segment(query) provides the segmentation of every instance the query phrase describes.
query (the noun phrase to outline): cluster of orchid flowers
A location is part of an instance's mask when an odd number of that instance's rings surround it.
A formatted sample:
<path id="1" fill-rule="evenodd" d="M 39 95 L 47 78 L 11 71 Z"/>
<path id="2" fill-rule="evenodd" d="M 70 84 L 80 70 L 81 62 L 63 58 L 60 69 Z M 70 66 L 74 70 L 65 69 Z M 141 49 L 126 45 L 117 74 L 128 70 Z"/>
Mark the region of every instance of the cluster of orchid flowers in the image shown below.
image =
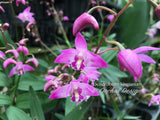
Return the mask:
<path id="1" fill-rule="evenodd" d="M 99 96 L 99 92 L 94 86 L 94 82 L 97 81 L 101 74 L 97 69 L 102 68 L 108 67 L 108 64 L 99 56 L 97 52 L 92 52 L 87 49 L 87 43 L 83 36 L 81 32 L 86 26 L 91 25 L 97 30 L 99 29 L 99 25 L 97 21 L 93 16 L 88 13 L 84 13 L 76 19 L 73 25 L 73 34 L 75 37 L 75 49 L 71 48 L 72 49 L 66 49 L 61 51 L 62 53 L 56 58 L 55 63 L 60 63 L 64 64 L 59 71 L 60 66 L 55 67 L 53 70 L 49 70 L 48 75 L 45 79 L 47 82 L 44 87 L 45 93 L 49 89 L 51 89 L 51 94 L 49 97 L 49 99 L 65 98 L 71 95 L 71 101 L 79 103 L 83 101 L 87 101 L 91 96 Z M 141 78 L 142 74 L 143 67 L 141 62 L 143 62 L 155 64 L 155 61 L 150 57 L 144 54 L 151 50 L 160 50 L 160 48 L 145 46 L 140 47 L 133 50 L 129 49 L 126 49 L 119 43 L 115 41 L 120 51 L 117 56 L 121 72 L 122 71 L 128 71 L 133 76 L 135 81 L 140 78 Z M 19 41 L 18 47 L 16 50 L 12 45 L 12 49 L 7 50 L 4 54 L 1 50 L 0 53 L 0 58 L 4 60 L 3 66 L 5 69 L 11 64 L 16 65 L 12 68 L 8 77 L 10 77 L 16 74 L 21 75 L 25 74 L 26 71 L 32 71 L 35 69 L 27 63 L 33 63 L 36 68 L 38 65 L 38 61 L 34 57 L 26 61 L 26 56 L 30 55 L 28 50 L 25 46 L 25 44 L 28 39 L 23 39 Z M 23 12 L 18 15 L 18 17 L 23 23 L 27 21 L 29 22 L 26 27 L 28 31 L 35 21 L 33 17 L 34 13 L 30 12 L 31 8 L 27 7 Z M 153 96 L 149 105 L 150 106 L 153 102 L 160 103 L 160 95 L 155 95 L 157 96 Z M 65 69 L 70 67 L 76 72 L 72 75 L 65 73 Z M 156 5 L 155 12 L 159 18 L 160 16 L 160 7 Z M 152 38 L 156 32 L 154 28 L 148 32 L 150 37 Z M 17 7 L 21 3 L 25 5 L 26 4 L 25 0 L 16 0 Z M 111 22 L 114 19 L 115 15 L 110 15 L 106 18 Z M 10 53 L 13 55 L 12 58 L 5 59 L 5 54 L 7 54 Z M 22 52 L 24 56 L 23 60 L 19 59 L 19 53 Z M 159 22 L 152 26 L 157 28 L 155 29 L 159 29 Z M 0 5 L 0 10 L 5 13 L 5 10 Z M 62 16 L 64 11 L 59 11 Z M 112 44 L 112 41 L 108 42 Z M 92 0 L 92 5 L 94 2 Z M 54 3 L 54 0 L 51 1 Z M 104 2 L 101 4 L 105 4 Z M 55 14 L 57 13 L 52 13 Z M 4 28 L 5 30 L 5 25 Z"/>
<path id="2" fill-rule="evenodd" d="M 80 73 L 76 80 L 75 75 L 71 75 L 67 74 L 69 76 L 71 76 L 69 81 L 65 81 L 65 80 L 61 78 L 64 74 L 60 74 L 61 77 L 57 77 L 53 75 L 50 74 L 44 79 L 48 81 L 45 85 L 44 90 L 45 91 L 46 91 L 51 88 L 52 89 L 51 94 L 49 97 L 49 99 L 65 98 L 69 96 L 71 96 L 71 101 L 79 103 L 80 102 L 84 100 L 87 101 L 87 99 L 91 96 L 98 96 L 99 94 L 96 88 L 94 88 L 94 84 L 95 80 L 98 80 L 98 78 L 101 74 L 98 70 L 99 68 L 103 68 L 108 67 L 108 65 L 99 55 L 88 50 L 86 41 L 81 33 L 82 28 L 83 30 L 86 26 L 91 25 L 98 31 L 99 27 L 98 23 L 95 18 L 91 15 L 87 13 L 84 13 L 78 17 L 75 21 L 73 25 L 73 34 L 76 38 L 75 39 L 75 45 L 76 49 L 66 49 L 61 51 L 62 53 L 55 59 L 55 63 L 63 63 L 71 66 L 72 69 L 76 70 L 76 73 Z M 135 81 L 137 81 L 137 79 L 141 78 L 142 74 L 143 67 L 141 62 L 151 63 L 154 64 L 155 62 L 152 58 L 142 53 L 146 53 L 150 50 L 160 50 L 160 48 L 145 46 L 140 47 L 133 50 L 129 49 L 125 49 L 121 44 L 117 42 L 119 47 L 120 51 L 117 56 L 121 72 L 122 71 L 129 71 L 131 75 L 133 75 Z"/>
<path id="3" fill-rule="evenodd" d="M 26 56 L 30 55 L 29 54 L 28 48 L 24 46 L 26 41 L 28 41 L 28 39 L 27 38 L 20 40 L 18 44 L 18 48 L 15 49 L 14 47 L 15 46 L 9 45 L 13 48 L 6 51 L 5 52 L 4 54 L 1 50 L 0 53 L 0 57 L 3 61 L 4 59 L 3 66 L 6 69 L 10 64 L 14 64 L 15 65 L 11 70 L 8 77 L 10 77 L 16 74 L 21 75 L 25 74 L 26 71 L 32 71 L 35 69 L 31 66 L 27 64 L 31 63 L 36 67 L 38 67 L 38 63 L 37 59 L 33 56 L 33 57 L 27 60 L 26 61 Z M 23 53 L 24 56 L 22 61 L 20 58 L 21 58 L 19 54 L 19 53 Z M 8 58 L 6 57 L 5 59 L 6 54 L 10 54 L 8 53 L 12 54 L 12 56 Z"/>

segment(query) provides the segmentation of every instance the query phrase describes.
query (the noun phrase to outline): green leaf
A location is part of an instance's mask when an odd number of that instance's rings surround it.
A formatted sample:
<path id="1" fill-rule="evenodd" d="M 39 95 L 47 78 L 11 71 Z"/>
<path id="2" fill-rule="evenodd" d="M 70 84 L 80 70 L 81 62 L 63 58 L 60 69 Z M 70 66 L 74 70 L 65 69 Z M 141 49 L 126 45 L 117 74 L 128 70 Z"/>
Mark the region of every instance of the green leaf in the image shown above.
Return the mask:
<path id="1" fill-rule="evenodd" d="M 9 120 L 32 120 L 25 112 L 18 108 L 11 106 L 8 108 L 7 107 L 6 114 Z"/>
<path id="2" fill-rule="evenodd" d="M 125 116 L 124 119 L 131 120 L 136 120 L 140 118 L 140 116 Z"/>
<path id="3" fill-rule="evenodd" d="M 67 97 L 65 105 L 65 116 L 73 110 L 73 108 L 77 107 L 76 106 L 76 103 L 75 102 L 71 102 L 71 97 Z"/>
<path id="4" fill-rule="evenodd" d="M 43 90 L 45 82 L 43 79 L 45 79 L 43 77 L 32 75 L 32 74 L 28 72 L 23 75 L 21 77 L 20 83 L 18 88 L 19 90 L 28 91 L 29 86 L 32 86 L 34 90 Z"/>
<path id="5" fill-rule="evenodd" d="M 67 116 L 64 116 L 66 117 L 62 120 L 82 120 L 84 115 L 87 111 L 89 108 L 89 107 L 93 101 L 94 100 L 90 98 L 87 102 L 83 102 L 76 107 L 69 113 L 68 112 Z"/>
<path id="6" fill-rule="evenodd" d="M 7 75 L 1 72 L 0 73 L 0 86 L 6 87 L 4 86 L 9 86 L 9 80 L 7 76 L 5 76 Z"/>
<path id="7" fill-rule="evenodd" d="M 5 31 L 4 35 L 6 39 L 8 42 L 8 43 L 13 44 L 13 41 L 10 36 L 8 32 L 9 31 Z M 0 34 L 0 47 L 4 47 L 5 46 L 5 42 L 3 38 L 1 31 Z"/>
<path id="8" fill-rule="evenodd" d="M 126 43 L 124 44 L 128 47 L 126 48 L 135 48 L 140 46 L 140 43 L 144 42 L 144 41 L 146 37 L 145 33 L 146 33 L 149 23 L 150 15 L 149 17 L 150 6 L 147 0 L 135 0 L 133 3 L 133 7 L 130 7 L 125 10 L 123 14 L 119 17 L 118 21 L 121 28 L 121 30 L 117 33 L 119 33 L 117 38 L 118 38 L 121 43 Z M 124 4 L 122 5 L 126 5 L 126 3 L 127 2 L 123 1 Z"/>
<path id="9" fill-rule="evenodd" d="M 0 106 L 6 105 L 10 105 L 12 102 L 11 98 L 9 96 L 2 94 L 0 94 Z"/>
<path id="10" fill-rule="evenodd" d="M 35 118 L 39 120 L 45 120 L 45 119 L 41 105 L 40 101 L 38 97 L 32 87 L 30 85 L 29 89 L 30 97 L 30 106 L 31 114 L 32 118 Z"/>
<path id="11" fill-rule="evenodd" d="M 39 65 L 44 66 L 42 67 L 48 68 L 49 67 L 48 63 L 41 59 L 37 59 L 39 63 Z"/>
<path id="12" fill-rule="evenodd" d="M 119 81 L 120 83 L 119 78 L 123 78 L 128 76 L 127 75 L 126 73 L 119 70 L 120 69 L 114 66 L 109 64 L 109 67 L 107 68 L 103 68 L 98 71 L 102 73 L 101 79 L 100 77 L 100 81 L 106 83 L 111 83 L 109 82 L 114 83 L 119 83 Z"/>
<path id="13" fill-rule="evenodd" d="M 62 114 L 56 113 L 55 112 L 55 116 L 60 120 L 62 120 L 64 117 Z"/>

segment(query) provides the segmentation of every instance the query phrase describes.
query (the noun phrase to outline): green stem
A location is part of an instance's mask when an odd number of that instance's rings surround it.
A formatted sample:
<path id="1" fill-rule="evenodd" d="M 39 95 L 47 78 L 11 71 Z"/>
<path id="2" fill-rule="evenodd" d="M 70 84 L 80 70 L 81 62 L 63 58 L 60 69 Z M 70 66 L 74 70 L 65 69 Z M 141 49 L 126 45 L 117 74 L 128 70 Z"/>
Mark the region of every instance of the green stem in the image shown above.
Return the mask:
<path id="1" fill-rule="evenodd" d="M 6 38 L 4 34 L 5 33 L 1 31 L 3 39 L 4 39 L 6 47 L 7 50 L 8 48 L 8 43 Z"/>
<path id="2" fill-rule="evenodd" d="M 108 11 L 114 15 L 118 14 L 111 9 L 103 6 L 96 6 L 92 8 L 86 13 L 91 14 L 94 10 L 98 9 L 102 9 Z"/>
<path id="3" fill-rule="evenodd" d="M 21 76 L 18 76 L 18 78 L 15 89 L 14 94 L 13 100 L 13 104 L 15 104 L 15 101 L 17 93 L 18 88 L 20 81 Z"/>
<path id="4" fill-rule="evenodd" d="M 152 0 L 147 0 L 155 9 L 158 5 L 158 4 Z"/>
<path id="5" fill-rule="evenodd" d="M 104 35 L 97 48 L 95 52 L 96 54 L 102 44 L 103 42 L 106 38 L 110 32 L 115 23 L 120 15 L 127 9 L 130 4 L 133 4 L 131 3 L 135 0 L 130 0 L 130 1 L 118 14 L 114 14 L 114 17 L 112 21 L 106 31 Z"/>
<path id="6" fill-rule="evenodd" d="M 60 29 L 62 33 L 64 39 L 69 48 L 71 48 L 71 45 L 66 34 L 66 33 L 64 29 L 61 21 L 58 14 L 56 15 L 57 19 L 57 20 L 59 24 Z M 53 11 L 55 11 L 57 13 L 56 9 L 55 9 L 54 5 L 52 5 Z"/>
<path id="7" fill-rule="evenodd" d="M 97 53 L 99 55 L 105 52 L 112 50 L 119 50 L 119 48 L 109 48 L 105 50 Z"/>

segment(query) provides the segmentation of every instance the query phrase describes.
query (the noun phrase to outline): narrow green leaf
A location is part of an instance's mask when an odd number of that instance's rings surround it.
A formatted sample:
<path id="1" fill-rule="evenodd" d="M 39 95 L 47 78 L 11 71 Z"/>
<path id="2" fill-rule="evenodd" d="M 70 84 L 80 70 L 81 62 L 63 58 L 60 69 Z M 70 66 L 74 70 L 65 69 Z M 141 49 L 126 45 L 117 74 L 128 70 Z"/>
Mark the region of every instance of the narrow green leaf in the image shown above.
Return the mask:
<path id="1" fill-rule="evenodd" d="M 46 68 L 48 68 L 49 67 L 48 63 L 41 59 L 37 59 L 40 65 Z"/>
<path id="2" fill-rule="evenodd" d="M 77 107 L 76 106 L 76 103 L 75 102 L 71 102 L 71 97 L 69 97 L 66 99 L 65 108 L 65 116 L 73 110 L 73 108 Z"/>
<path id="3" fill-rule="evenodd" d="M 68 112 L 67 116 L 64 116 L 66 117 L 62 120 L 82 120 L 84 116 L 84 115 L 87 111 L 89 108 L 89 107 L 91 104 L 93 100 L 93 99 L 90 98 L 87 102 L 83 102 L 76 107 L 69 113 Z"/>
<path id="4" fill-rule="evenodd" d="M 35 118 L 39 120 L 45 120 L 43 112 L 40 101 L 38 97 L 32 87 L 30 85 L 29 89 L 30 97 L 30 106 L 31 114 L 32 118 Z"/>
<path id="5" fill-rule="evenodd" d="M 64 117 L 62 114 L 56 113 L 55 112 L 55 116 L 60 120 L 62 120 Z"/>
<path id="6" fill-rule="evenodd" d="M 29 117 L 30 116 L 25 113 L 25 112 L 18 108 L 11 106 L 6 110 L 6 114 L 9 120 L 33 120 Z"/>
<path id="7" fill-rule="evenodd" d="M 112 105 L 117 115 L 120 116 L 120 111 L 118 107 L 118 106 L 113 98 L 111 98 Z"/>
<path id="8" fill-rule="evenodd" d="M 2 94 L 0 94 L 0 106 L 6 105 L 10 105 L 12 102 L 11 98 L 9 96 Z"/>

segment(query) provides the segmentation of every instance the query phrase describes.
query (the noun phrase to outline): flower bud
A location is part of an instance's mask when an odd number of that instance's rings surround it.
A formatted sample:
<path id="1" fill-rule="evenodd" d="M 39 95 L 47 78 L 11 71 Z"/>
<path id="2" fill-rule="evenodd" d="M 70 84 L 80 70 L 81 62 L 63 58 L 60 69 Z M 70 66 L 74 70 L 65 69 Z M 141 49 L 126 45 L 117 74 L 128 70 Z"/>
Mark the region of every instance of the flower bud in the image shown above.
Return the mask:
<path id="1" fill-rule="evenodd" d="M 22 52 L 26 55 L 30 54 L 29 53 L 28 48 L 27 48 L 24 46 L 20 46 L 17 48 L 17 52 Z"/>
<path id="2" fill-rule="evenodd" d="M 38 63 L 39 64 L 36 58 L 32 58 L 28 60 L 24 63 L 33 63 L 35 67 L 38 67 Z"/>
<path id="3" fill-rule="evenodd" d="M 6 69 L 8 65 L 12 64 L 16 64 L 17 63 L 14 59 L 10 58 L 8 58 L 8 59 L 4 61 L 3 66 L 5 69 Z"/>
<path id="4" fill-rule="evenodd" d="M 7 54 L 8 53 L 14 54 L 13 55 L 15 58 L 16 60 L 18 58 L 19 54 L 17 51 L 18 50 L 12 49 L 11 50 L 7 50 L 5 53 Z"/>
<path id="5" fill-rule="evenodd" d="M 24 44 L 30 39 L 26 38 L 23 38 L 25 39 L 21 39 L 19 42 L 20 45 L 22 46 L 26 45 Z"/>
<path id="6" fill-rule="evenodd" d="M 0 12 L 1 10 L 4 14 L 5 12 L 5 11 L 1 5 L 0 8 Z"/>
<path id="7" fill-rule="evenodd" d="M 8 23 L 4 23 L 2 27 L 2 32 L 4 32 L 9 28 L 9 24 Z"/>
<path id="8" fill-rule="evenodd" d="M 158 5 L 154 10 L 156 15 L 157 15 L 159 19 L 160 17 L 160 5 Z"/>
<path id="9" fill-rule="evenodd" d="M 34 22 L 29 22 L 26 27 L 27 31 L 31 32 L 30 31 L 30 28 L 32 28 L 34 24 Z"/>

